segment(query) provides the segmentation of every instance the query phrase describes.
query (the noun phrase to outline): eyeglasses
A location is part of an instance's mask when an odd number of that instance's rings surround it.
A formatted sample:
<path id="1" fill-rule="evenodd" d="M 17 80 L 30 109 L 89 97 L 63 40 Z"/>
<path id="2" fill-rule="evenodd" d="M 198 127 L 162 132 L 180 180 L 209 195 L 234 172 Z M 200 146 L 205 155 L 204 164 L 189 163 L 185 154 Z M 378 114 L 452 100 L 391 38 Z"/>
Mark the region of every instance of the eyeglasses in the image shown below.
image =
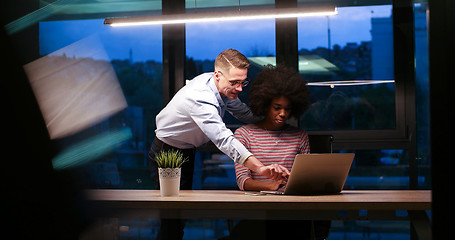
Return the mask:
<path id="1" fill-rule="evenodd" d="M 237 86 L 241 85 L 242 87 L 246 87 L 248 84 L 250 82 L 246 79 L 243 81 L 238 80 L 230 81 L 228 79 L 229 84 L 232 86 Z M 225 77 L 225 75 L 220 71 L 217 72 L 219 73 Z"/>

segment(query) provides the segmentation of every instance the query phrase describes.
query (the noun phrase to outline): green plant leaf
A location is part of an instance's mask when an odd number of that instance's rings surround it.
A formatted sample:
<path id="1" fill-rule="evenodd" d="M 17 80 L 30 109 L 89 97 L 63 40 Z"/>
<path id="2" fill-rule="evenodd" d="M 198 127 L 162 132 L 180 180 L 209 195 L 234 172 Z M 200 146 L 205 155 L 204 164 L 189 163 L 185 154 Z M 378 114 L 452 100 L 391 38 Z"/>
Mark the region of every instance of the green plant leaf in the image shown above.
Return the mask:
<path id="1" fill-rule="evenodd" d="M 155 160 L 157 163 L 158 167 L 163 168 L 181 168 L 183 164 L 184 163 L 188 161 L 188 158 L 184 158 L 183 154 L 181 151 L 172 149 L 170 150 L 165 150 L 161 151 L 155 155 Z"/>

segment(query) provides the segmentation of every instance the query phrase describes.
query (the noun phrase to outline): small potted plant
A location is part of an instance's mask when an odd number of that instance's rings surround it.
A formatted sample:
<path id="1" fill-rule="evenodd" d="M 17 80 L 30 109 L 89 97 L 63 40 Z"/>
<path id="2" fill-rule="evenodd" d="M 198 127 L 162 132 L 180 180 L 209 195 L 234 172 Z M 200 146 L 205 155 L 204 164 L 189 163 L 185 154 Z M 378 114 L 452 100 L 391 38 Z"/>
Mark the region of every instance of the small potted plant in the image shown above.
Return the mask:
<path id="1" fill-rule="evenodd" d="M 183 164 L 189 160 L 183 157 L 183 154 L 178 150 L 174 150 L 164 150 L 155 155 L 155 161 L 157 162 L 159 174 L 160 190 L 161 196 L 179 196 L 180 184 L 181 168 Z"/>

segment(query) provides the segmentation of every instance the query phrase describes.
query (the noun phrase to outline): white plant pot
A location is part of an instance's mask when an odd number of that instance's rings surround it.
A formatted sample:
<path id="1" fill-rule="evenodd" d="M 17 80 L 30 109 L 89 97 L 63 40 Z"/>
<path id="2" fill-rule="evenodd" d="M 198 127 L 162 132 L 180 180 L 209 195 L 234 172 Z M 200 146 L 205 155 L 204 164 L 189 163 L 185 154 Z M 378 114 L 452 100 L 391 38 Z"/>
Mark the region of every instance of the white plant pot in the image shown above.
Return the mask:
<path id="1" fill-rule="evenodd" d="M 159 172 L 160 192 L 160 193 L 162 197 L 175 196 L 179 196 L 180 185 L 181 169 L 182 168 L 158 168 Z"/>

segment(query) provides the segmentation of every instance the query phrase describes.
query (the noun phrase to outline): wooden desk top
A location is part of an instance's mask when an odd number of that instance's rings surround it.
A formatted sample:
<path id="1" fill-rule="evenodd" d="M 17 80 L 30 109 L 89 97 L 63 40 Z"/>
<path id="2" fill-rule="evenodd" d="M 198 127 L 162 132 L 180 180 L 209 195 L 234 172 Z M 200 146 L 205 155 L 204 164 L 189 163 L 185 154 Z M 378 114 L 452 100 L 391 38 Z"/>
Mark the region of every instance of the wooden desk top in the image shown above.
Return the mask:
<path id="1" fill-rule="evenodd" d="M 305 196 L 273 195 L 260 195 L 258 196 L 248 195 L 241 191 L 229 190 L 180 190 L 180 197 L 161 197 L 159 190 L 87 190 L 87 200 L 92 203 L 102 204 L 103 207 L 111 208 L 176 209 L 190 209 L 195 210 L 200 209 L 209 210 L 209 209 L 240 210 L 341 210 L 431 210 L 431 190 L 348 190 L 336 195 Z"/>

